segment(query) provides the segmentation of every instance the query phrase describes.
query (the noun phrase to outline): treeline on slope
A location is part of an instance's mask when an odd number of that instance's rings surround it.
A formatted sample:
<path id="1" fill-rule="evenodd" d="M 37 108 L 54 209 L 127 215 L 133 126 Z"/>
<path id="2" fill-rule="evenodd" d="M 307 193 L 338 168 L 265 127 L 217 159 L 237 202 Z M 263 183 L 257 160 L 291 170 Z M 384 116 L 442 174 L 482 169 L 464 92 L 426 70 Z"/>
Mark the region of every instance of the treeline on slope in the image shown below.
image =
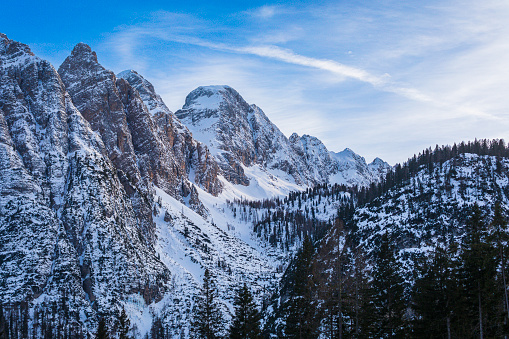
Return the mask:
<path id="1" fill-rule="evenodd" d="M 409 285 L 402 275 L 401 261 L 393 240 L 387 231 L 381 236 L 377 254 L 371 259 L 350 238 L 351 231 L 338 219 L 320 245 L 316 246 L 307 238 L 282 280 L 279 294 L 275 295 L 265 331 L 266 337 L 290 338 L 456 338 L 501 338 L 509 335 L 509 304 L 507 292 L 507 271 L 508 267 L 507 246 L 509 235 L 505 213 L 500 205 L 496 203 L 493 217 L 486 216 L 476 203 L 472 206 L 464 239 L 460 244 L 452 238 L 447 242 L 436 246 L 429 257 L 418 262 L 414 272 L 415 284 Z"/>
<path id="2" fill-rule="evenodd" d="M 58 301 L 44 302 L 43 304 L 35 306 L 31 313 L 29 303 L 24 301 L 16 303 L 0 303 L 0 339 L 37 338 L 86 338 L 86 334 L 83 331 L 80 315 L 76 312 L 71 312 L 68 305 L 68 296 L 64 291 Z"/>
<path id="3" fill-rule="evenodd" d="M 261 239 L 273 246 L 286 251 L 296 245 L 300 245 L 306 235 L 315 240 L 320 239 L 330 227 L 333 218 L 324 218 L 323 215 L 328 214 L 333 215 L 337 213 L 342 216 L 350 215 L 354 208 L 354 202 L 353 198 L 356 192 L 356 188 L 337 184 L 330 185 L 325 183 L 314 186 L 303 191 L 290 192 L 287 197 L 281 198 L 264 199 L 259 201 L 242 200 L 227 201 L 227 205 L 232 211 L 234 216 L 253 224 L 253 232 Z M 338 206 L 333 212 L 329 213 L 331 206 Z"/>
<path id="4" fill-rule="evenodd" d="M 139 337 L 139 332 L 136 325 L 131 326 L 130 322 L 124 308 L 116 314 L 114 318 L 98 315 L 98 326 L 94 336 L 84 330 L 82 320 L 79 313 L 70 311 L 65 296 L 64 292 L 60 300 L 52 302 L 46 302 L 42 305 L 37 306 L 33 308 L 33 312 L 30 311 L 28 302 L 23 302 L 11 304 L 0 304 L 0 339 L 27 339 L 31 338 L 38 339 L 83 339 L 88 338 L 107 339 L 111 338 L 126 339 L 135 338 Z M 151 336 L 152 339 L 160 339 L 157 337 Z"/>
<path id="5" fill-rule="evenodd" d="M 309 236 L 314 240 L 319 240 L 332 224 L 332 217 L 327 220 L 317 218 L 318 214 L 330 209 L 335 204 L 336 216 L 344 220 L 349 220 L 358 206 L 362 206 L 373 201 L 395 187 L 409 184 L 411 180 L 419 171 L 424 170 L 428 173 L 432 173 L 435 167 L 462 154 L 469 153 L 473 154 L 495 156 L 497 160 L 496 165 L 497 171 L 501 172 L 503 168 L 501 157 L 509 157 L 509 148 L 502 139 L 477 139 L 472 141 L 432 148 L 427 149 L 409 159 L 404 164 L 397 164 L 378 182 L 374 182 L 368 187 L 349 186 L 337 184 L 320 184 L 302 191 L 290 192 L 288 196 L 284 198 L 265 199 L 258 201 L 239 199 L 227 202 L 235 217 L 239 216 L 243 220 L 252 222 L 254 231 L 257 236 L 275 247 L 288 250 L 290 246 L 301 244 L 305 235 Z M 262 215 L 255 212 L 263 210 Z"/>
<path id="6" fill-rule="evenodd" d="M 458 144 L 454 143 L 453 146 L 447 145 L 431 147 L 412 157 L 402 164 L 396 164 L 392 171 L 388 171 L 385 176 L 377 183 L 373 183 L 368 187 L 361 187 L 356 190 L 356 204 L 360 206 L 372 201 L 386 192 L 396 186 L 408 184 L 411 178 L 417 174 L 420 170 L 424 169 L 431 173 L 434 167 L 442 165 L 443 163 L 456 157 L 459 155 L 469 153 L 483 156 L 485 155 L 498 157 L 496 158 L 509 157 L 509 148 L 503 139 L 495 139 L 491 140 L 487 139 L 473 140 L 475 141 L 462 142 Z M 499 160 L 496 167 L 501 171 L 502 164 Z"/>

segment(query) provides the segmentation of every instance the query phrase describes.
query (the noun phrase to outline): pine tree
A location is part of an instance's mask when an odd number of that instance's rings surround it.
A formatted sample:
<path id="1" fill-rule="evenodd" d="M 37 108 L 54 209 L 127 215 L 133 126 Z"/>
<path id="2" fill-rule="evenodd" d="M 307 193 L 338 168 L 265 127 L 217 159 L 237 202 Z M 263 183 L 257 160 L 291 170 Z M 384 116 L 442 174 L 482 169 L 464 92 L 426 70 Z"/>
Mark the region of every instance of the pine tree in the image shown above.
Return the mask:
<path id="1" fill-rule="evenodd" d="M 200 294 L 197 298 L 194 317 L 192 325 L 193 338 L 208 339 L 213 339 L 220 338 L 223 327 L 223 321 L 219 307 L 216 302 L 217 293 L 214 281 L 208 269 L 206 269 L 204 274 L 203 285 L 201 289 Z"/>
<path id="2" fill-rule="evenodd" d="M 150 339 L 165 339 L 165 331 L 161 317 L 155 316 L 152 321 L 152 323 L 150 331 Z"/>
<path id="3" fill-rule="evenodd" d="M 373 275 L 372 292 L 373 290 L 373 307 L 374 307 L 377 331 L 375 332 L 376 337 L 381 337 L 403 336 L 404 324 L 405 302 L 403 280 L 400 274 L 400 265 L 394 255 L 395 250 L 390 241 L 387 232 L 382 235 L 380 248 L 378 256 L 376 257 Z"/>
<path id="4" fill-rule="evenodd" d="M 98 329 L 96 335 L 96 339 L 108 339 L 110 338 L 107 327 L 106 322 L 104 317 L 100 317 L 99 320 L 98 325 Z"/>
<path id="5" fill-rule="evenodd" d="M 451 259 L 453 255 L 452 251 L 437 247 L 435 251 L 431 262 L 424 263 L 420 268 L 421 273 L 413 287 L 413 306 L 416 316 L 414 323 L 414 329 L 413 336 L 417 338 L 433 338 L 444 337 L 450 339 L 455 332 L 453 323 L 456 319 L 455 315 L 456 311 L 456 301 L 461 297 L 458 288 L 457 268 L 455 262 Z"/>
<path id="6" fill-rule="evenodd" d="M 130 329 L 130 321 L 126 313 L 124 308 L 122 308 L 122 310 L 119 315 L 118 320 L 118 325 L 117 329 L 118 339 L 130 339 L 129 333 Z"/>
<path id="7" fill-rule="evenodd" d="M 0 339 L 5 339 L 9 338 L 9 334 L 7 322 L 4 315 L 3 305 L 0 302 Z"/>
<path id="8" fill-rule="evenodd" d="M 293 274 L 294 287 L 289 300 L 286 306 L 287 312 L 285 328 L 285 333 L 287 338 L 310 339 L 318 337 L 317 330 L 318 326 L 316 318 L 316 307 L 314 304 L 313 292 L 312 261 L 314 250 L 313 244 L 307 235 L 306 235 L 301 249 L 296 256 L 295 267 Z"/>
<path id="9" fill-rule="evenodd" d="M 242 287 L 237 292 L 234 303 L 235 309 L 235 313 L 230 330 L 230 339 L 257 339 L 261 338 L 260 324 L 261 316 L 253 299 L 253 297 L 245 282 Z"/>
<path id="10" fill-rule="evenodd" d="M 352 304 L 350 316 L 352 320 L 351 336 L 354 338 L 365 338 L 369 337 L 370 333 L 374 333 L 376 321 L 375 316 L 375 310 L 373 302 L 374 298 L 374 292 L 368 279 L 368 273 L 367 260 L 365 254 L 361 248 L 356 248 L 353 254 L 352 273 L 351 271 L 352 281 L 352 286 L 351 290 Z"/>
<path id="11" fill-rule="evenodd" d="M 324 326 L 322 330 L 327 337 L 333 339 L 338 338 L 340 339 L 348 335 L 345 319 L 351 319 L 347 315 L 353 307 L 353 302 L 355 290 L 355 284 L 351 276 L 350 272 L 346 272 L 346 268 L 347 258 L 346 254 L 347 246 L 347 241 L 343 242 L 342 239 L 347 237 L 344 228 L 343 222 L 337 218 L 329 234 L 331 235 L 321 244 L 319 252 L 318 274 L 327 270 L 330 274 L 327 275 L 326 281 L 319 284 L 320 288 L 322 303 L 322 317 L 324 320 Z"/>
<path id="12" fill-rule="evenodd" d="M 507 233 L 507 222 L 504 215 L 500 202 L 496 202 L 494 210 L 494 216 L 491 224 L 494 229 L 494 237 L 495 245 L 498 250 L 498 259 L 500 262 L 500 266 L 503 296 L 504 300 L 504 306 L 505 310 L 504 321 L 506 334 L 509 326 L 509 301 L 507 289 L 507 285 L 506 268 L 507 266 L 505 250 L 505 245 L 509 239 Z"/>
<path id="13" fill-rule="evenodd" d="M 464 305 L 466 321 L 471 324 L 470 329 L 470 336 L 473 332 L 480 338 L 495 336 L 497 324 L 499 320 L 499 311 L 497 305 L 503 299 L 497 296 L 500 294 L 496 284 L 496 270 L 497 266 L 496 257 L 496 249 L 488 242 L 487 229 L 483 219 L 483 215 L 478 205 L 476 203 L 472 209 L 472 213 L 467 226 L 465 238 L 463 245 L 463 252 L 461 256 L 462 264 L 461 270 L 464 293 Z M 468 323 L 464 325 L 468 328 Z"/>

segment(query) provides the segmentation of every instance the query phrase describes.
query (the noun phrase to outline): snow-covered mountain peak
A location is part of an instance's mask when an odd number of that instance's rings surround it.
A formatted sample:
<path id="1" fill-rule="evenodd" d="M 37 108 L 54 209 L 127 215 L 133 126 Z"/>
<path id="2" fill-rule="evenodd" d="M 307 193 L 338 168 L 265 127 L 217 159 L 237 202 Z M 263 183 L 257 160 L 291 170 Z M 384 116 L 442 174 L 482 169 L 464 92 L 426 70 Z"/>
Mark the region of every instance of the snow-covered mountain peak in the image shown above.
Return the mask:
<path id="1" fill-rule="evenodd" d="M 295 132 L 289 137 L 289 141 L 292 143 L 293 143 L 297 142 L 300 138 L 300 136 L 296 133 Z"/>
<path id="2" fill-rule="evenodd" d="M 388 163 L 384 161 L 378 157 L 377 157 L 369 164 L 375 165 L 379 165 L 388 164 Z"/>
<path id="3" fill-rule="evenodd" d="M 366 163 L 365 158 L 359 155 L 349 148 L 345 148 L 343 151 L 339 152 L 333 152 L 331 151 L 332 156 L 337 160 L 341 162 L 355 162 L 360 161 Z"/>
<path id="4" fill-rule="evenodd" d="M 73 49 L 71 53 L 72 57 L 79 58 L 85 60 L 85 59 L 89 59 L 94 62 L 98 62 L 96 52 L 92 50 L 90 46 L 85 43 L 81 42 L 80 41 Z"/>
<path id="5" fill-rule="evenodd" d="M 371 168 L 384 169 L 388 169 L 392 168 L 392 166 L 383 160 L 377 157 L 369 164 L 367 165 L 371 167 Z"/>
<path id="6" fill-rule="evenodd" d="M 251 109 L 249 106 L 236 90 L 226 85 L 217 85 L 213 86 L 202 86 L 195 89 L 186 97 L 185 104 L 180 112 L 188 112 L 191 119 L 187 119 L 189 124 L 199 124 L 203 119 L 214 118 L 219 118 L 223 116 L 231 116 L 230 119 L 235 119 L 235 115 L 242 114 L 245 119 L 246 112 Z M 178 117 L 182 119 L 188 117 L 181 113 L 182 117 Z"/>
<path id="7" fill-rule="evenodd" d="M 153 85 L 141 75 L 134 70 L 126 70 L 117 74 L 117 78 L 125 79 L 133 87 L 139 92 L 141 98 L 149 110 L 152 115 L 156 115 L 159 113 L 170 114 L 175 119 L 172 112 L 167 107 L 160 96 L 156 93 Z"/>
<path id="8" fill-rule="evenodd" d="M 15 41 L 11 40 L 4 34 L 0 32 L 0 52 L 5 63 L 12 63 L 13 60 L 18 58 L 21 56 L 26 56 L 35 57 L 28 45 Z"/>
<path id="9" fill-rule="evenodd" d="M 258 106 L 247 103 L 237 91 L 228 86 L 204 86 L 196 89 L 189 94 L 182 109 L 174 114 L 190 129 L 196 139 L 206 144 L 222 165 L 224 176 L 233 183 L 249 186 L 249 181 L 244 173 L 244 168 L 258 165 L 264 169 L 273 171 L 274 176 L 294 183 L 303 187 L 325 182 L 332 182 L 363 185 L 368 185 L 374 177 L 369 171 L 365 159 L 348 149 L 339 153 L 330 153 L 318 138 L 306 134 L 300 136 L 294 132 L 288 139 Z M 351 172 L 346 178 L 340 173 L 343 169 Z"/>

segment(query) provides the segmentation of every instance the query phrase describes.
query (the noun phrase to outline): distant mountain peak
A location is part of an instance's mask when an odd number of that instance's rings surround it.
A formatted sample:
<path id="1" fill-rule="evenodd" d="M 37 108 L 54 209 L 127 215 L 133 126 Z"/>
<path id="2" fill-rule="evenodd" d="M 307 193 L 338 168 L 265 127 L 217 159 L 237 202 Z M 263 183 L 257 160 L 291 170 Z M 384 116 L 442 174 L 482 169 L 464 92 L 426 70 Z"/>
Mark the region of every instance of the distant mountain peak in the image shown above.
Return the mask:
<path id="1" fill-rule="evenodd" d="M 228 102 L 240 101 L 244 105 L 248 105 L 236 90 L 229 86 L 225 85 L 213 85 L 209 86 L 201 86 L 192 91 L 186 98 L 183 110 L 189 109 L 206 110 L 210 111 L 212 110 L 217 111 L 223 102 Z"/>
<path id="2" fill-rule="evenodd" d="M 74 57 L 85 58 L 92 58 L 93 61 L 98 62 L 96 52 L 92 50 L 90 46 L 86 43 L 80 42 L 73 49 L 70 55 Z"/>
<path id="3" fill-rule="evenodd" d="M 8 59 L 16 58 L 24 54 L 28 54 L 30 56 L 34 56 L 34 55 L 28 45 L 9 39 L 6 34 L 0 32 L 0 37 L 2 44 L 0 44 L 0 51 L 5 54 Z"/>
<path id="4" fill-rule="evenodd" d="M 386 162 L 380 158 L 378 157 L 377 157 L 369 164 L 372 165 L 386 165 L 390 167 L 390 165 Z"/>

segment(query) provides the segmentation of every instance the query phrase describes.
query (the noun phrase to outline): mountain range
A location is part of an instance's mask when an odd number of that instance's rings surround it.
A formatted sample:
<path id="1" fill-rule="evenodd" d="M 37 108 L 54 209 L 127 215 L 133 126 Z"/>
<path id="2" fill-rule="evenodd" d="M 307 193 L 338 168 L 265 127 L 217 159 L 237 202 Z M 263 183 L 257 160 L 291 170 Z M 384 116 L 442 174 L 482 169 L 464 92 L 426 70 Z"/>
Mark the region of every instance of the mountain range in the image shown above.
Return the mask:
<path id="1" fill-rule="evenodd" d="M 324 182 L 364 185 L 377 181 L 380 174 L 390 170 L 390 165 L 378 159 L 368 165 L 364 159 L 348 149 L 339 153 L 329 152 L 319 139 L 306 135 L 286 137 L 257 106 L 248 104 L 237 91 L 227 86 L 201 86 L 188 95 L 182 109 L 174 113 L 169 110 L 150 82 L 132 69 L 116 74 L 101 65 L 95 52 L 86 44 L 79 42 L 58 69 L 33 54 L 28 46 L 11 40 L 1 33 L 0 38 L 0 163 L 0 228 L 0 297 L 5 304 L 29 302 L 31 308 L 48 308 L 66 295 L 69 311 L 75 315 L 72 326 L 86 332 L 94 331 L 98 315 L 112 314 L 122 305 L 131 310 L 130 317 L 141 327 L 151 308 L 164 308 L 166 313 L 176 317 L 167 304 L 175 304 L 178 298 L 169 298 L 178 291 L 189 312 L 204 269 L 216 266 L 218 261 L 231 270 L 241 271 L 244 280 L 255 281 L 266 274 L 266 282 L 258 283 L 260 291 L 269 289 L 277 280 L 276 267 L 286 263 L 290 254 L 264 252 L 264 243 L 251 240 L 251 226 L 245 222 L 236 225 L 223 210 L 227 200 L 276 197 Z M 218 272 L 217 277 L 225 293 L 238 282 L 229 275 Z M 224 307 L 228 314 L 230 305 L 225 295 Z M 174 312 L 182 313 L 181 305 L 175 305 Z M 184 312 L 177 319 L 187 319 Z"/>
<path id="2" fill-rule="evenodd" d="M 122 308 L 128 313 L 134 336 L 143 337 L 158 320 L 169 338 L 187 338 L 204 273 L 207 268 L 217 283 L 219 307 L 227 324 L 234 314 L 234 290 L 244 283 L 249 285 L 256 301 L 262 306 L 266 335 L 281 335 L 285 301 L 292 296 L 292 271 L 306 238 L 316 246 L 315 268 L 326 282 L 336 269 L 329 256 L 360 247 L 367 258 L 376 258 L 383 234 L 392 234 L 408 287 L 416 282 L 411 273 L 419 259 L 431 255 L 433 247 L 453 237 L 461 242 L 472 203 L 476 202 L 486 207 L 486 215 L 491 217 L 494 200 L 507 204 L 508 165 L 505 146 L 483 153 L 484 146 L 424 153 L 405 165 L 391 166 L 379 158 L 368 164 L 365 159 L 348 148 L 336 153 L 328 150 L 318 138 L 308 135 L 286 137 L 258 106 L 246 102 L 236 90 L 228 86 L 200 86 L 188 94 L 180 111 L 171 112 L 150 82 L 132 69 L 116 74 L 101 65 L 95 52 L 86 44 L 78 43 L 59 68 L 33 54 L 29 47 L 0 33 L 0 298 L 3 311 L 27 322 L 32 337 L 43 337 L 45 320 L 66 333 L 65 337 L 85 337 L 95 334 L 101 318 L 113 325 Z M 447 156 L 434 159 L 434 153 Z"/>

